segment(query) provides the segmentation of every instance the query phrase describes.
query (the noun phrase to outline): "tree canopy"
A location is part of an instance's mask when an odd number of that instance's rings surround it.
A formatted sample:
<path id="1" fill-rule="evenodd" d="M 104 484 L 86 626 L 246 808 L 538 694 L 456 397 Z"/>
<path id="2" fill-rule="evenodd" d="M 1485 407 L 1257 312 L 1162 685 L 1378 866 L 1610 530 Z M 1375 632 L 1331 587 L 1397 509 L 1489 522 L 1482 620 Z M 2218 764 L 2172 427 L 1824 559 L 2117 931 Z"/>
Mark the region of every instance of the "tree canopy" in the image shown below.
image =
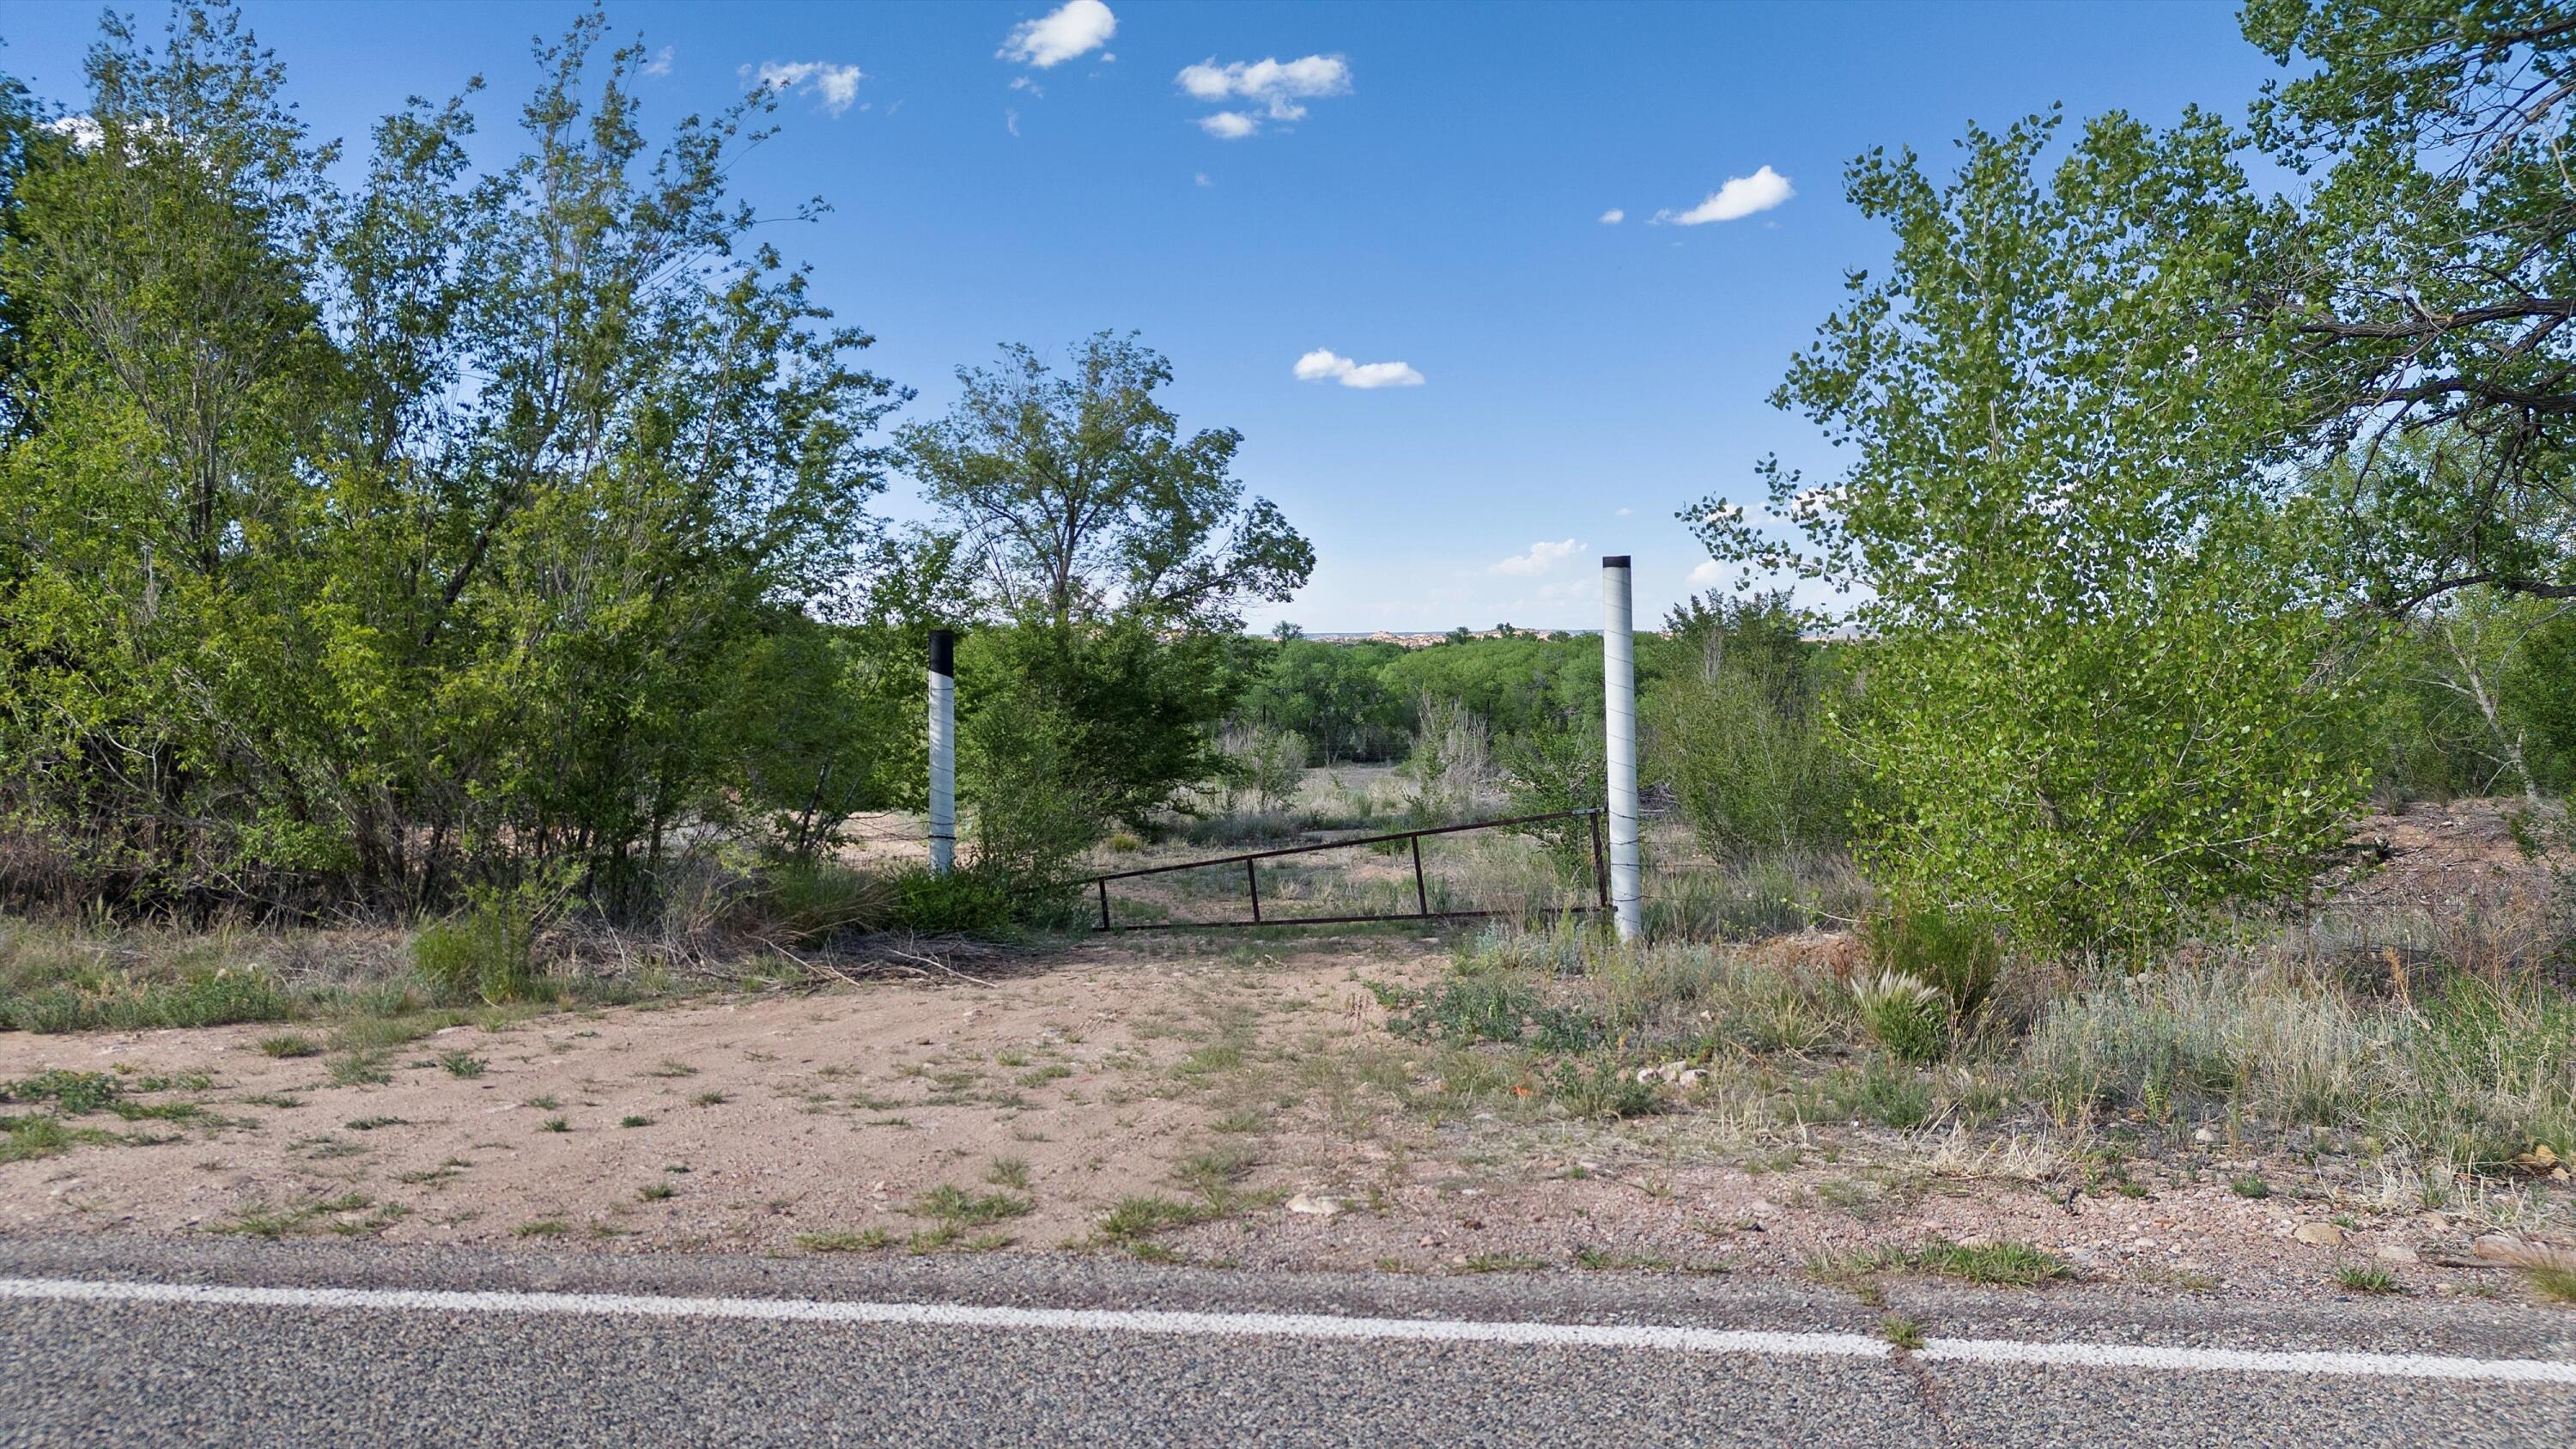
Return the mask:
<path id="1" fill-rule="evenodd" d="M 15 324 L 6 378 L 15 433 L 0 471 L 0 802 L 13 836 L 81 890 L 115 901 L 430 902 L 475 881 L 566 870 L 612 904 L 636 892 L 683 815 L 728 809 L 730 782 L 776 780 L 726 694 L 746 674 L 833 657 L 773 642 L 842 592 L 883 476 L 870 433 L 900 394 L 853 359 L 870 341 L 811 302 L 804 274 L 748 238 L 757 218 L 728 192 L 726 170 L 775 100 L 765 89 L 650 143 L 633 87 L 643 50 L 611 46 L 596 14 L 536 53 L 543 79 L 521 112 L 522 150 L 480 175 L 466 164 L 471 93 L 385 118 L 354 191 L 330 183 L 332 147 L 312 140 L 282 97 L 283 71 L 229 9 L 181 6 L 158 49 L 111 15 L 89 60 L 90 97 L 76 121 L 14 130 L 0 293 Z"/>
<path id="2" fill-rule="evenodd" d="M 1120 614 L 1194 630 L 1239 628 L 1241 605 L 1251 600 L 1286 601 L 1313 570 L 1313 550 L 1266 498 L 1246 499 L 1231 470 L 1241 434 L 1212 428 L 1182 438 L 1176 418 L 1154 395 L 1172 379 L 1167 359 L 1130 337 L 1103 331 L 1077 344 L 1062 373 L 1028 346 L 1006 345 L 998 367 L 959 369 L 962 394 L 944 418 L 906 427 L 899 436 L 912 472 L 964 542 L 976 577 L 1003 614 L 1056 623 Z"/>

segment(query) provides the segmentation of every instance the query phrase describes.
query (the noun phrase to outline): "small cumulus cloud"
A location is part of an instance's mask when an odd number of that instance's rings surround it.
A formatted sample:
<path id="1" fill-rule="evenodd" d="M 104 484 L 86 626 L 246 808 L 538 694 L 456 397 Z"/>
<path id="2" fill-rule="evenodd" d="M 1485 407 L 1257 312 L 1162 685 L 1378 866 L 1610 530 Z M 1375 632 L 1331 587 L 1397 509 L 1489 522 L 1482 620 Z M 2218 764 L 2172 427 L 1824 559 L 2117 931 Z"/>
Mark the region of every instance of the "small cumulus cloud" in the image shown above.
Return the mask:
<path id="1" fill-rule="evenodd" d="M 1725 580 L 1725 570 L 1716 560 L 1707 560 L 1695 567 L 1688 576 L 1688 582 L 1696 588 L 1710 588 L 1720 586 Z"/>
<path id="2" fill-rule="evenodd" d="M 642 70 L 642 74 L 650 76 L 668 76 L 672 72 L 675 55 L 675 47 L 666 44 Z"/>
<path id="3" fill-rule="evenodd" d="M 997 54 L 998 58 L 1047 69 L 1103 46 L 1115 34 L 1117 23 L 1114 13 L 1102 0 L 1070 0 L 1058 9 L 1014 28 Z"/>
<path id="4" fill-rule="evenodd" d="M 1624 209 L 1614 207 L 1602 213 L 1598 218 L 1598 222 L 1603 225 L 1618 225 L 1624 221 L 1626 214 Z"/>
<path id="5" fill-rule="evenodd" d="M 859 84 L 865 77 L 856 65 L 839 65 L 818 61 L 799 62 L 765 62 L 754 72 L 744 68 L 761 85 L 773 91 L 817 94 L 828 114 L 838 116 L 846 112 L 855 101 Z"/>
<path id="6" fill-rule="evenodd" d="M 1615 510 L 1615 516 L 1620 517 L 1630 517 L 1633 511 L 1630 507 L 1622 507 Z"/>
<path id="7" fill-rule="evenodd" d="M 1709 194 L 1699 205 L 1682 211 L 1665 210 L 1656 214 L 1655 222 L 1686 226 L 1734 220 L 1775 208 L 1796 195 L 1790 180 L 1766 164 L 1750 176 L 1730 178 L 1716 191 Z"/>
<path id="8" fill-rule="evenodd" d="M 1576 539 L 1569 538 L 1558 542 L 1541 541 L 1534 543 L 1528 551 L 1497 561 L 1488 567 L 1487 572 L 1494 575 L 1528 577 L 1545 574 L 1575 554 L 1580 547 Z"/>
<path id="9" fill-rule="evenodd" d="M 1258 132 L 1262 121 L 1293 122 L 1307 117 L 1306 100 L 1349 94 L 1352 76 L 1346 60 L 1338 55 L 1311 55 L 1285 62 L 1270 57 L 1260 61 L 1219 64 L 1213 58 L 1184 68 L 1176 75 L 1176 83 L 1193 99 L 1208 103 L 1249 102 L 1240 109 L 1230 108 L 1200 119 L 1203 130 L 1222 139 L 1238 139 Z"/>
<path id="10" fill-rule="evenodd" d="M 1019 120 L 1019 114 L 1016 109 L 1006 109 L 1005 113 L 1006 129 L 1011 136 L 1015 138 L 1020 137 Z"/>
<path id="11" fill-rule="evenodd" d="M 1195 184 L 1201 188 L 1211 188 L 1215 184 L 1206 172 L 1195 173 Z"/>
<path id="12" fill-rule="evenodd" d="M 1423 374 L 1401 361 L 1378 362 L 1362 364 L 1320 347 L 1303 355 L 1294 364 L 1293 373 L 1298 380 L 1307 382 L 1338 381 L 1342 386 L 1363 389 L 1418 386 L 1426 382 Z"/>
<path id="13" fill-rule="evenodd" d="M 104 139 L 104 127 L 93 117 L 85 113 L 59 117 L 44 123 L 43 129 L 47 132 L 65 137 L 75 150 L 85 151 L 95 149 Z"/>

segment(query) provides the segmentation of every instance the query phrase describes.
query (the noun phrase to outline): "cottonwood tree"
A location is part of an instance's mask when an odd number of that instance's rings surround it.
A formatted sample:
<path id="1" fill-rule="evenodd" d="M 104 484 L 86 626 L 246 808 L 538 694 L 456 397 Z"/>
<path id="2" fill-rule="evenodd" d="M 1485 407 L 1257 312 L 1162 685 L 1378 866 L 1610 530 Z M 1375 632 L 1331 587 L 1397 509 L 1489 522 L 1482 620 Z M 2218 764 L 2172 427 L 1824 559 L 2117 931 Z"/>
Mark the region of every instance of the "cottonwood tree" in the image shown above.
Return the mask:
<path id="1" fill-rule="evenodd" d="M 2529 597 L 2576 598 L 2576 258 L 2576 21 L 2562 0 L 2252 0 L 2242 15 L 2246 37 L 2301 75 L 2269 86 L 2253 109 L 2254 137 L 2275 159 L 2306 178 L 2291 188 L 2295 209 L 2226 298 L 2250 325 L 2280 338 L 2289 396 L 2319 426 L 2318 445 L 2353 461 L 2348 518 L 2360 580 L 2376 604 L 2399 613 L 2454 589 L 2483 584 Z M 2407 433 L 2442 439 L 2431 451 L 2389 447 Z"/>
<path id="2" fill-rule="evenodd" d="M 914 476 L 965 541 L 994 602 L 1008 615 L 1057 624 L 1124 614 L 1187 630 L 1233 629 L 1250 600 L 1285 602 L 1312 572 L 1313 550 L 1266 498 L 1247 499 L 1231 471 L 1241 434 L 1216 428 L 1182 437 L 1175 417 L 1154 394 L 1172 378 L 1168 361 L 1133 338 L 1103 331 L 1078 344 L 1061 372 L 1027 346 L 1006 345 L 998 367 L 959 369 L 962 394 L 943 418 L 905 428 L 899 438 Z"/>
<path id="3" fill-rule="evenodd" d="M 2032 940 L 2085 945 L 2152 941 L 2215 902 L 2297 895 L 2315 874 L 2357 794 L 2346 683 L 2369 629 L 2471 588 L 2552 601 L 2576 594 L 2576 197 L 2566 158 L 2576 106 L 2576 18 L 2550 0 L 2252 0 L 2241 18 L 2247 38 L 2301 74 L 2265 89 L 2243 134 L 2202 113 L 2161 134 L 2114 115 L 2093 123 L 2044 186 L 2036 178 L 2042 126 L 1970 136 L 1957 180 L 1938 190 L 1911 158 L 1867 157 L 1851 171 L 1854 200 L 1891 224 L 1899 249 L 1885 281 L 1863 279 L 1778 395 L 1856 451 L 1854 465 L 1822 489 L 1773 470 L 1768 524 L 1713 498 L 1688 513 L 1720 556 L 1860 589 L 1857 619 L 1874 635 L 1867 706 L 1850 719 L 1859 753 L 1900 803 L 1863 821 L 1875 868 L 1904 887 L 2003 913 Z M 2294 175 L 2288 187 L 2256 191 L 2237 159 L 2258 147 Z"/>
<path id="4" fill-rule="evenodd" d="M 998 367 L 960 369 L 961 395 L 943 417 L 903 429 L 898 439 L 911 471 L 955 538 L 961 571 L 975 578 L 1000 628 L 971 632 L 961 652 L 961 790 L 973 808 L 980 856 L 1040 878 L 1055 874 L 1112 819 L 1135 824 L 1230 771 L 1216 734 L 1244 688 L 1237 628 L 1250 601 L 1286 601 L 1312 572 L 1313 550 L 1267 499 L 1249 498 L 1231 470 L 1241 435 L 1219 428 L 1186 435 L 1155 393 L 1172 379 L 1168 361 L 1133 338 L 1103 331 L 1079 343 L 1060 371 L 1026 346 L 1006 346 Z"/>
<path id="5" fill-rule="evenodd" d="M 2299 419 L 2277 385 L 2278 342 L 2208 304 L 2235 284 L 2278 208 L 2253 196 L 2233 158 L 2242 137 L 2215 118 L 2197 113 L 2163 134 L 2119 115 L 2093 122 L 2054 169 L 2041 167 L 2056 121 L 2037 117 L 1998 134 L 1972 129 L 1955 176 L 1937 181 L 1910 155 L 1868 154 L 1847 172 L 1850 198 L 1896 237 L 1885 278 L 1852 277 L 1850 299 L 1792 366 L 1774 401 L 1807 414 L 1852 458 L 1828 486 L 1770 467 L 1771 525 L 1715 498 L 1684 511 L 1718 557 L 1797 572 L 1855 593 L 1868 686 L 1843 717 L 1855 756 L 1882 789 L 1858 803 L 1862 862 L 1904 905 L 1992 915 L 2037 948 L 2129 950 L 2155 943 L 2219 903 L 2294 894 L 2325 865 L 2364 781 L 2348 749 L 2333 573 L 2316 559 L 2316 510 L 2295 496 Z"/>
<path id="6" fill-rule="evenodd" d="M 867 336 L 829 323 L 800 272 L 747 239 L 757 217 L 727 189 L 730 160 L 762 136 L 769 91 L 648 140 L 635 89 L 641 46 L 610 47 L 596 13 L 536 55 L 544 77 L 521 115 L 524 149 L 486 173 L 467 162 L 471 94 L 388 117 L 352 194 L 328 183 L 334 148 L 312 141 L 283 98 L 283 71 L 227 7 L 181 5 L 158 51 L 112 15 L 89 62 L 90 94 L 64 145 L 17 178 L 0 290 L 25 327 L 17 363 L 28 419 L 0 467 L 0 800 L 8 828 L 85 900 L 437 906 L 463 887 L 540 875 L 576 881 L 611 910 L 641 906 L 671 829 L 753 788 L 810 800 L 782 761 L 842 757 L 811 739 L 763 740 L 764 721 L 724 708 L 735 685 L 801 667 L 838 682 L 847 661 L 795 627 L 841 589 L 883 479 L 868 433 L 899 394 L 853 361 Z"/>

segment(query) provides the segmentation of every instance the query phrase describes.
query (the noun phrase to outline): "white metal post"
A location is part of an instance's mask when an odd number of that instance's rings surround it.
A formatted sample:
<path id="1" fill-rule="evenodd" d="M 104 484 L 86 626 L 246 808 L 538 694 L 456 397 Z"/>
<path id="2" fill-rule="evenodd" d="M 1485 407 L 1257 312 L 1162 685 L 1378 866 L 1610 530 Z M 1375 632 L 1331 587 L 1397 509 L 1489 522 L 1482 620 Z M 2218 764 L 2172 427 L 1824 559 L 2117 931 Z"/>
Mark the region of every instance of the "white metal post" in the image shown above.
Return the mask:
<path id="1" fill-rule="evenodd" d="M 1637 783 L 1631 562 L 1628 556 L 1606 556 L 1603 561 L 1605 619 L 1604 652 L 1609 888 L 1618 937 L 1624 943 L 1642 935 L 1639 808 Z"/>
<path id="2" fill-rule="evenodd" d="M 929 802 L 929 843 L 932 873 L 943 876 L 953 869 L 955 832 L 954 640 L 951 630 L 931 631 L 928 680 Z"/>

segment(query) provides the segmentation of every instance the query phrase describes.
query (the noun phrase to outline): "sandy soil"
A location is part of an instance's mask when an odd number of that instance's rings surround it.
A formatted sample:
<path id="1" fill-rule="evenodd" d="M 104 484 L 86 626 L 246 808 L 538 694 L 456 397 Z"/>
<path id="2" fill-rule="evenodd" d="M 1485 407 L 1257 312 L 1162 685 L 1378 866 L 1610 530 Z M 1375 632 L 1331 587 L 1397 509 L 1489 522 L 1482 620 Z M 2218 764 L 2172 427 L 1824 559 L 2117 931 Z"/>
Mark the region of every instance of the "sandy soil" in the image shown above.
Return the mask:
<path id="1" fill-rule="evenodd" d="M 1557 1264 L 1698 1271 L 1805 1271 L 1812 1260 L 1940 1236 L 2026 1240 L 2060 1254 L 2093 1280 L 2277 1298 L 2330 1291 L 2337 1266 L 2382 1263 L 2415 1292 L 2520 1292 L 2476 1241 L 2505 1225 L 2537 1242 L 2566 1237 L 2564 1202 L 2531 1211 L 2490 1202 L 2426 1214 L 2357 1159 L 2264 1163 L 2215 1141 L 2182 1160 L 2131 1164 L 2126 1192 L 2053 1141 L 1955 1138 L 1844 1123 L 1762 1126 L 1677 1094 L 1669 1112 L 1619 1125 L 1400 1108 L 1383 1084 L 1436 1094 L 1361 982 L 1427 980 L 1447 964 L 1436 942 L 1384 936 L 1299 945 L 1186 946 L 1135 941 L 1073 950 L 989 984 L 891 984 L 450 1028 L 390 1050 L 387 1085 L 333 1085 L 327 1057 L 274 1059 L 257 1048 L 278 1026 L 91 1036 L 0 1035 L 0 1080 L 52 1069 L 206 1075 L 210 1085 L 137 1098 L 196 1102 L 207 1116 L 178 1122 L 74 1119 L 158 1144 L 100 1143 L 0 1167 L 0 1232 L 337 1232 L 411 1242 L 579 1242 L 605 1250 L 813 1251 L 810 1234 L 850 1234 L 889 1251 L 1102 1248 L 1101 1218 L 1131 1194 L 1225 1205 L 1211 1220 L 1155 1234 L 1149 1250 L 1240 1267 L 1488 1271 Z M 940 1187 L 1025 1200 L 1025 1214 L 941 1227 L 923 1199 Z M 2260 1170 L 2277 1190 L 2264 1201 L 2237 1196 L 2230 1178 Z M 451 1052 L 482 1060 L 480 1076 L 456 1076 L 440 1063 Z"/>
<path id="2" fill-rule="evenodd" d="M 905 1209 L 943 1183 L 983 1195 L 995 1160 L 1022 1162 L 1032 1213 L 978 1228 L 1047 1247 L 1081 1235 L 1122 1194 L 1171 1183 L 1170 1164 L 1198 1149 L 1216 1106 L 1188 1074 L 1189 1053 L 1212 1038 L 1216 995 L 1243 985 L 1274 1014 L 1327 1014 L 1366 956 L 1362 950 L 1305 955 L 1259 971 L 1206 961 L 1160 962 L 1128 952 L 1083 951 L 990 986 L 888 984 L 675 1007 L 544 1016 L 495 1030 L 455 1025 L 390 1051 L 388 1085 L 333 1085 L 323 1057 L 272 1059 L 256 1044 L 290 1030 L 325 1040 L 327 1030 L 271 1026 L 60 1037 L 0 1034 L 0 1080 L 55 1069 L 208 1076 L 211 1088 L 139 1099 L 195 1102 L 208 1118 L 131 1124 L 131 1136 L 169 1135 L 159 1145 L 86 1145 L 60 1156 L 0 1165 L 0 1230 L 224 1230 L 254 1215 L 362 1194 L 370 1202 L 300 1224 L 413 1241 L 464 1242 L 552 1235 L 527 1224 L 562 1222 L 569 1235 L 640 1248 L 785 1248 L 802 1232 L 886 1230 L 899 1240 L 934 1223 Z M 460 1078 L 440 1063 L 452 1051 L 482 1059 L 480 1075 Z M 97 1113 L 74 1125 L 126 1127 Z"/>

